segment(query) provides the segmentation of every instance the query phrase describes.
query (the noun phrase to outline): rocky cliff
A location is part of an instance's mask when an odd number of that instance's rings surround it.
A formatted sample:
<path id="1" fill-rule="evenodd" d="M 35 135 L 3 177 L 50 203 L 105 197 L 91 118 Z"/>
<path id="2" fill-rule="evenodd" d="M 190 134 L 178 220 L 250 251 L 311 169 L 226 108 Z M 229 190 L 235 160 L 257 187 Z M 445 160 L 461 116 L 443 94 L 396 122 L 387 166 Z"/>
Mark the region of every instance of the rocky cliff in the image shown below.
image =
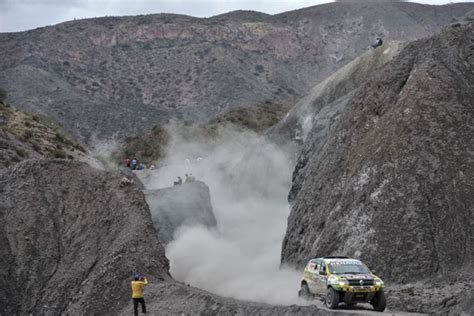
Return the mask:
<path id="1" fill-rule="evenodd" d="M 439 35 L 411 43 L 397 56 L 373 75 L 352 95 L 347 96 L 345 106 L 330 132 L 319 138 L 317 124 L 309 131 L 296 170 L 291 194 L 292 206 L 282 250 L 282 262 L 301 266 L 306 257 L 335 254 L 352 256 L 363 259 L 387 280 L 404 283 L 423 279 L 435 288 L 446 282 L 469 282 L 466 286 L 472 288 L 473 280 L 472 269 L 474 250 L 473 217 L 474 187 L 472 181 L 474 175 L 472 151 L 474 89 L 473 22 L 472 18 L 447 26 Z M 464 285 L 452 293 L 454 305 L 460 306 L 472 298 L 472 292 L 465 292 Z M 447 304 L 440 299 L 424 311 L 440 311 Z"/>
<path id="2" fill-rule="evenodd" d="M 135 272 L 146 274 L 153 283 L 170 278 L 168 274 L 168 262 L 164 255 L 164 250 L 159 242 L 149 214 L 149 210 L 140 188 L 132 184 L 120 188 L 120 182 L 123 176 L 119 173 L 108 173 L 94 169 L 83 163 L 70 161 L 28 160 L 0 172 L 0 267 L 0 315 L 6 315 L 115 314 L 129 302 L 130 288 L 129 281 Z"/>
<path id="3" fill-rule="evenodd" d="M 124 137 L 138 134 L 169 118 L 203 121 L 210 119 L 235 106 L 253 104 L 266 99 L 280 101 L 304 95 L 315 85 L 339 68 L 364 52 L 377 35 L 382 35 L 387 40 L 411 40 L 431 35 L 443 25 L 472 8 L 472 4 L 457 4 L 442 6 L 429 6 L 402 2 L 362 3 L 334 3 L 293 11 L 272 16 L 260 13 L 240 11 L 205 19 L 174 15 L 152 15 L 132 17 L 111 17 L 74 21 L 20 33 L 0 33 L 0 84 L 10 92 L 13 102 L 25 110 L 50 116 L 60 123 L 65 131 L 86 143 L 93 143 L 96 138 Z"/>
<path id="4" fill-rule="evenodd" d="M 376 49 L 368 51 L 347 64 L 310 90 L 308 94 L 299 100 L 295 105 L 280 122 L 266 130 L 266 135 L 275 142 L 280 143 L 294 142 L 297 146 L 295 152 L 299 152 L 302 143 L 315 123 L 319 125 L 318 129 L 320 134 L 324 134 L 343 109 L 348 99 L 365 81 L 369 77 L 380 70 L 380 67 L 387 63 L 397 56 L 406 43 L 393 41 L 391 42 L 386 42 L 380 47 Z"/>
<path id="5" fill-rule="evenodd" d="M 192 226 L 199 225 L 209 227 L 216 227 L 217 225 L 215 217 L 212 208 L 210 193 L 209 188 L 206 184 L 200 181 L 190 183 L 185 183 L 173 187 L 155 190 L 146 190 L 145 194 L 147 202 L 150 206 L 153 221 L 159 233 L 160 241 L 165 244 L 173 239 L 173 235 L 180 226 Z"/>

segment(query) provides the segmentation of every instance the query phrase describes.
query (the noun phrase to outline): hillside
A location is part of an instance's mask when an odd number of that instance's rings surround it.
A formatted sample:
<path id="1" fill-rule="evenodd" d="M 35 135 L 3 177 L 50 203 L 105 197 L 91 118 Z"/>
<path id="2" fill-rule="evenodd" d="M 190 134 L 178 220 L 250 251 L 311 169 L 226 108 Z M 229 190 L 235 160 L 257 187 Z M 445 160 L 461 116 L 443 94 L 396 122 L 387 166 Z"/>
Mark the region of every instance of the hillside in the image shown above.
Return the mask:
<path id="1" fill-rule="evenodd" d="M 67 137 L 53 124 L 44 118 L 26 113 L 17 110 L 7 103 L 6 99 L 0 99 L 0 169 L 11 166 L 20 161 L 27 159 L 34 159 L 51 158 L 66 159 L 87 160 L 86 149 L 80 144 L 72 141 Z"/>
<path id="2" fill-rule="evenodd" d="M 240 106 L 226 111 L 222 114 L 206 123 L 199 124 L 197 123 L 172 121 L 162 125 L 155 126 L 152 130 L 133 137 L 126 137 L 113 155 L 117 163 L 121 163 L 124 158 L 139 157 L 140 160 L 147 164 L 155 163 L 166 156 L 165 149 L 173 137 L 180 137 L 187 141 L 198 141 L 211 144 L 215 142 L 218 137 L 224 129 L 231 129 L 237 131 L 250 131 L 261 134 L 269 128 L 279 122 L 293 106 L 293 102 L 276 103 L 267 101 L 251 106 Z"/>
<path id="3" fill-rule="evenodd" d="M 356 91 L 344 98 L 344 105 L 330 132 L 321 136 L 319 127 L 316 123 L 307 136 L 294 175 L 293 185 L 290 195 L 292 206 L 282 250 L 282 262 L 301 266 L 306 258 L 313 255 L 332 254 L 353 256 L 364 260 L 388 281 L 406 284 L 420 280 L 405 297 L 391 302 L 408 308 L 407 299 L 418 291 L 425 292 L 410 303 L 410 309 L 417 311 L 447 313 L 446 301 L 451 299 L 450 308 L 457 308 L 455 313 L 472 313 L 472 290 L 474 280 L 472 265 L 474 253 L 473 216 L 474 171 L 472 162 L 473 136 L 474 62 L 472 51 L 474 40 L 474 20 L 472 16 L 464 21 L 451 24 L 436 36 L 410 43 L 391 61 L 374 74 Z M 452 288 L 441 286 L 447 279 Z M 395 291 L 395 295 L 404 296 L 404 292 Z M 337 100 L 331 106 L 339 106 Z"/>
<path id="4" fill-rule="evenodd" d="M 148 276 L 152 282 L 159 282 L 170 278 L 168 274 L 168 261 L 164 255 L 164 250 L 158 240 L 144 196 L 137 185 L 119 186 L 123 175 L 119 173 L 107 173 L 90 167 L 85 163 L 62 160 L 29 160 L 0 171 L 0 238 L 2 245 L 0 250 L 0 315 L 115 314 L 129 302 L 129 282 L 134 273 L 140 272 Z"/>
<path id="5" fill-rule="evenodd" d="M 265 132 L 269 138 L 278 143 L 285 143 L 292 142 L 296 144 L 295 152 L 299 152 L 301 143 L 306 137 L 316 123 L 319 127 L 319 134 L 324 135 L 331 125 L 330 123 L 336 121 L 338 116 L 344 107 L 345 100 L 355 92 L 367 80 L 365 79 L 380 71 L 381 66 L 389 62 L 400 53 L 401 49 L 407 44 L 404 42 L 395 42 L 386 42 L 380 47 L 374 50 L 368 51 L 342 67 L 336 72 L 311 89 L 307 95 L 300 99 L 284 118 Z"/>
<path id="6" fill-rule="evenodd" d="M 268 100 L 281 102 L 307 93 L 310 88 L 365 51 L 376 35 L 383 35 L 386 40 L 411 40 L 431 35 L 455 17 L 463 15 L 473 4 L 455 4 L 443 6 L 428 6 L 411 3 L 333 3 L 284 13 L 272 16 L 253 12 L 240 11 L 205 19 L 164 14 L 130 17 L 110 17 L 73 21 L 20 33 L 1 33 L 0 40 L 0 84 L 11 93 L 12 102 L 22 109 L 53 118 L 68 133 L 77 139 L 90 144 L 98 139 L 133 136 L 149 130 L 169 119 L 188 120 L 202 122 L 213 118 L 230 108 Z"/>

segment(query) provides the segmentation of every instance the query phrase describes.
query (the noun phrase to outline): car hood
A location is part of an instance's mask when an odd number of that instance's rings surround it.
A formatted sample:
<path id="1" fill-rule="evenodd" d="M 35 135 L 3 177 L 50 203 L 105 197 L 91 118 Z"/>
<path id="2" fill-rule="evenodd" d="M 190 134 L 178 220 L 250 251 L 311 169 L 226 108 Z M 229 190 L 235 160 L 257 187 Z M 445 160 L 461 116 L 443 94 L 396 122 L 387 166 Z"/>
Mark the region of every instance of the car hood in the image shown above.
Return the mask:
<path id="1" fill-rule="evenodd" d="M 374 276 L 369 274 L 342 274 L 337 276 L 342 277 L 343 277 L 349 280 L 356 279 L 364 279 L 362 280 L 368 279 L 374 279 Z"/>

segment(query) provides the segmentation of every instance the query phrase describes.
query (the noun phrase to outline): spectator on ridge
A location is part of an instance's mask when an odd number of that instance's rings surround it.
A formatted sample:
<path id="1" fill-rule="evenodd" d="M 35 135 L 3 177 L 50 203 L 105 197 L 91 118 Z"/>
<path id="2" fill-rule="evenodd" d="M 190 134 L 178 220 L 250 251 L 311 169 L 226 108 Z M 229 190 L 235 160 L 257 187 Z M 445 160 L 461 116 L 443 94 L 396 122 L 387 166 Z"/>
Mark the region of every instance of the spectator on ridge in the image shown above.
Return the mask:
<path id="1" fill-rule="evenodd" d="M 144 285 L 148 285 L 148 280 L 144 277 L 139 274 L 134 275 L 134 279 L 131 283 L 132 293 L 132 298 L 134 306 L 134 316 L 138 316 L 138 304 L 141 304 L 142 312 L 142 313 L 146 314 L 146 307 L 145 302 L 143 297 L 142 288 Z"/>

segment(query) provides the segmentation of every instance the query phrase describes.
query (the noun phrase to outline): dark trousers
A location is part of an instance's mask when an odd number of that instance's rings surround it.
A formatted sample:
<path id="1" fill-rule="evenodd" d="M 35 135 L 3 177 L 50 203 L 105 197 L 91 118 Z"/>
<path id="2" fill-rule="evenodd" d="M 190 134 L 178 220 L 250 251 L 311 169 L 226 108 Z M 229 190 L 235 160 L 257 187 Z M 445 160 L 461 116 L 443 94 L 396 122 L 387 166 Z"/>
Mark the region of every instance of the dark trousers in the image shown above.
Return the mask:
<path id="1" fill-rule="evenodd" d="M 133 298 L 134 310 L 134 315 L 137 316 L 138 316 L 138 305 L 140 302 L 142 309 L 142 313 L 146 314 L 146 307 L 145 302 L 143 298 Z"/>

